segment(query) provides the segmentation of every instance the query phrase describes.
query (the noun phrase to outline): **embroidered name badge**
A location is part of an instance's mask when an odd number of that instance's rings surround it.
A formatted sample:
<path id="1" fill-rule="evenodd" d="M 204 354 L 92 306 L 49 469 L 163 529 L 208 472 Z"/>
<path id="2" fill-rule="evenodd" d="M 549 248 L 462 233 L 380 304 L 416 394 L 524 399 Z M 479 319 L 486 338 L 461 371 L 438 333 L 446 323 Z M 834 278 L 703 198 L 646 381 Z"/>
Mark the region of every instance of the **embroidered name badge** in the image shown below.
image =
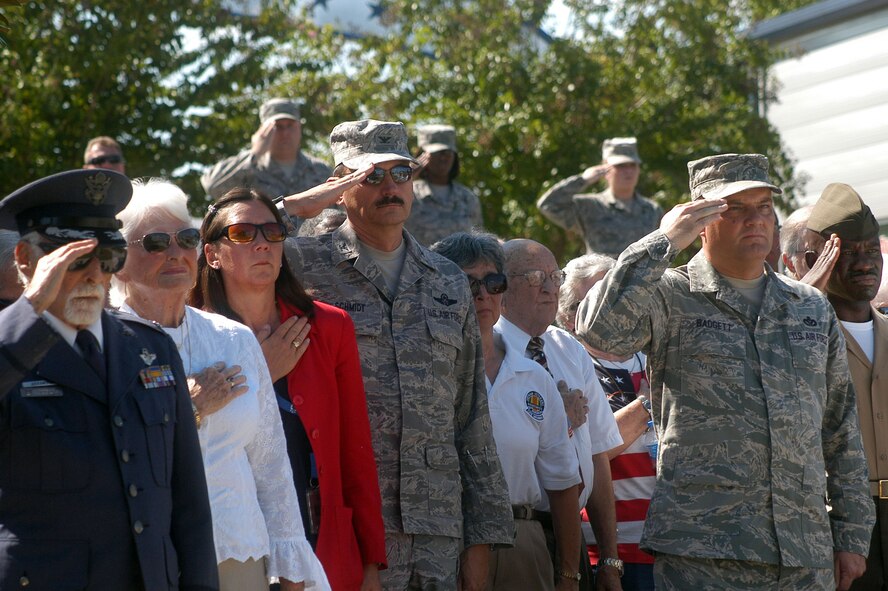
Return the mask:
<path id="1" fill-rule="evenodd" d="M 29 381 L 22 382 L 20 391 L 22 398 L 37 398 L 62 397 L 63 393 L 62 389 L 54 383 L 42 380 Z"/>
<path id="2" fill-rule="evenodd" d="M 175 385 L 175 381 L 171 367 L 168 365 L 161 365 L 159 366 L 153 366 L 142 369 L 139 373 L 140 380 L 146 389 L 152 389 Z"/>
<path id="3" fill-rule="evenodd" d="M 525 412 L 533 419 L 539 422 L 543 420 L 543 413 L 545 405 L 544 399 L 542 397 L 537 391 L 531 391 L 526 394 L 525 401 Z"/>

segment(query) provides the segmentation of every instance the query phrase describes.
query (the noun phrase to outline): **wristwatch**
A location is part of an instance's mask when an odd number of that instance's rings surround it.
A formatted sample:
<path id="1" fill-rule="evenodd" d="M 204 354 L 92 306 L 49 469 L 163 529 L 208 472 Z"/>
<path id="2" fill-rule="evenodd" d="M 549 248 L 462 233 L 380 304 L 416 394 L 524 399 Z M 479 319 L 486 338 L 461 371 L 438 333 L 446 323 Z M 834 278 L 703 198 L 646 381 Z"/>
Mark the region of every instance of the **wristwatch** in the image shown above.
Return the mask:
<path id="1" fill-rule="evenodd" d="M 643 394 L 639 394 L 636 398 L 640 401 L 644 409 L 650 414 L 652 405 L 650 400 Z"/>
<path id="2" fill-rule="evenodd" d="M 579 572 L 575 573 L 570 573 L 560 569 L 555 572 L 560 577 L 572 580 L 579 582 L 583 576 Z"/>
<path id="3" fill-rule="evenodd" d="M 618 572 L 619 576 L 622 577 L 624 573 L 624 562 L 618 558 L 606 557 L 608 558 L 603 558 L 598 561 L 598 566 L 600 567 L 609 566 L 615 568 Z"/>
<path id="4" fill-rule="evenodd" d="M 196 405 L 192 401 L 192 409 L 195 422 L 197 429 L 200 429 L 202 422 L 202 418 Z"/>

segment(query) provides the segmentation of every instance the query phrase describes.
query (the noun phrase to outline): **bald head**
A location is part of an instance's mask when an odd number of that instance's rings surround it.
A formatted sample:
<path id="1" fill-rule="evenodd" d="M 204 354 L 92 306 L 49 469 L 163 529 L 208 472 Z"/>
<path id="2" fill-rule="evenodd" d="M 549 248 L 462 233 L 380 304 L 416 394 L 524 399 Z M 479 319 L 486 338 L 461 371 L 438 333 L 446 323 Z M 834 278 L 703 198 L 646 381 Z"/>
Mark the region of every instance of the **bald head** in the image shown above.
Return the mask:
<path id="1" fill-rule="evenodd" d="M 562 276 L 555 257 L 549 249 L 536 241 L 525 239 L 508 240 L 504 245 L 506 274 L 509 278 L 509 287 L 503 297 L 503 315 L 511 322 L 531 336 L 539 336 L 554 322 L 558 304 L 558 299 Z"/>

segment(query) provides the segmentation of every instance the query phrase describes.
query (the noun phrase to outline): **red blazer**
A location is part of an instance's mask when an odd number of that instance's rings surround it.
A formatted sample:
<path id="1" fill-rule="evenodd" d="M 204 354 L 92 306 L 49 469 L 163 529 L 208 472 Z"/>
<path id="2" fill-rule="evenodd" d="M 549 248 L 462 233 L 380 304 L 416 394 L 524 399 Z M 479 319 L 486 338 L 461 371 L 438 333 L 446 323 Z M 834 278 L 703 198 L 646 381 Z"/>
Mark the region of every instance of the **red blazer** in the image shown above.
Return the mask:
<path id="1" fill-rule="evenodd" d="M 321 517 L 316 552 L 335 591 L 359 589 L 363 578 L 363 565 L 374 563 L 385 565 L 386 561 L 380 490 L 370 435 L 369 419 L 353 322 L 343 310 L 315 301 L 315 313 L 308 336 L 310 343 L 304 355 L 287 377 L 289 396 L 301 419 L 314 451 L 320 487 Z M 282 322 L 293 315 L 302 316 L 302 311 L 278 299 Z"/>

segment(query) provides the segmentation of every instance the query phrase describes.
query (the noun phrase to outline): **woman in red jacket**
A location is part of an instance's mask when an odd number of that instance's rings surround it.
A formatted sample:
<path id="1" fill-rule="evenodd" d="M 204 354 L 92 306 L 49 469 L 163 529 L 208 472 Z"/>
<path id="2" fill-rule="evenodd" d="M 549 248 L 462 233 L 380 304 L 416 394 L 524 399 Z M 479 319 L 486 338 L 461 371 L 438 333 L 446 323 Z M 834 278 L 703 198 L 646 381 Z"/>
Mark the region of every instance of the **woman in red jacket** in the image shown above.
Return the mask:
<path id="1" fill-rule="evenodd" d="M 386 563 L 380 493 L 371 442 L 364 388 L 353 324 L 347 312 L 311 299 L 288 268 L 282 248 L 287 231 L 272 201 L 250 189 L 233 189 L 211 206 L 202 223 L 203 252 L 198 262 L 198 283 L 191 297 L 194 305 L 249 325 L 261 343 L 276 390 L 306 530 L 334 590 L 379 590 L 378 568 Z"/>

